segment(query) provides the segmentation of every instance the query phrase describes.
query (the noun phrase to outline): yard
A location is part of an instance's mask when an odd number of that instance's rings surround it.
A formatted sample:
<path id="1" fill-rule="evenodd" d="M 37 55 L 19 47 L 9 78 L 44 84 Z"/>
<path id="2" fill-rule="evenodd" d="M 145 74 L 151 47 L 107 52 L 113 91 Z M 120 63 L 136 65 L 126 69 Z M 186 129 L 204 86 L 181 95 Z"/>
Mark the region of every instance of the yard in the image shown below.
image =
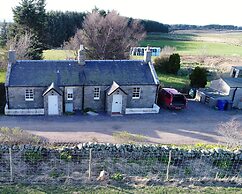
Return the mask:
<path id="1" fill-rule="evenodd" d="M 5 81 L 6 72 L 2 70 L 0 70 L 0 83 L 4 83 Z"/>

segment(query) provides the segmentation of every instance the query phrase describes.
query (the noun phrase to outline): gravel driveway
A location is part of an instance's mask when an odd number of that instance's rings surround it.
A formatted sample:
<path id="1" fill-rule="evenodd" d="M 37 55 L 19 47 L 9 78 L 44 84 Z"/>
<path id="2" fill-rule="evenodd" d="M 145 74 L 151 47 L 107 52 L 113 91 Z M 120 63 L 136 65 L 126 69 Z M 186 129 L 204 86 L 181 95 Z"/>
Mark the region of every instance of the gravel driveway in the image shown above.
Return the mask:
<path id="1" fill-rule="evenodd" d="M 242 120 L 242 112 L 238 110 L 226 111 L 222 111 L 214 110 L 204 105 L 197 102 L 189 101 L 187 110 L 177 111 L 173 111 L 162 109 L 159 114 L 133 115 L 128 115 L 111 117 L 106 114 L 101 114 L 97 116 L 85 116 L 81 115 L 63 116 L 0 116 L 0 127 L 19 127 L 35 134 L 46 137 L 52 142 L 84 142 L 88 141 L 109 142 L 113 143 L 124 141 L 120 138 L 114 137 L 112 133 L 126 131 L 132 134 L 139 134 L 143 135 L 142 141 L 150 143 L 179 144 L 191 144 L 199 142 L 214 143 L 223 142 L 223 138 L 216 133 L 216 128 L 219 123 L 235 118 L 241 122 Z"/>

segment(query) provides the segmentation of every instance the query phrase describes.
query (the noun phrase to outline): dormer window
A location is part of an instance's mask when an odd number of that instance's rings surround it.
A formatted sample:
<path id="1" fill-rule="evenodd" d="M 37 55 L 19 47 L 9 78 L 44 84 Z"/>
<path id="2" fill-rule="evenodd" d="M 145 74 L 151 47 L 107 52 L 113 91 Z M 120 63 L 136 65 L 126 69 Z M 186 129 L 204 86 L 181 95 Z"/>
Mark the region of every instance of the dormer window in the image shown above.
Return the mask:
<path id="1" fill-rule="evenodd" d="M 26 89 L 25 92 L 25 101 L 34 101 L 34 89 Z"/>

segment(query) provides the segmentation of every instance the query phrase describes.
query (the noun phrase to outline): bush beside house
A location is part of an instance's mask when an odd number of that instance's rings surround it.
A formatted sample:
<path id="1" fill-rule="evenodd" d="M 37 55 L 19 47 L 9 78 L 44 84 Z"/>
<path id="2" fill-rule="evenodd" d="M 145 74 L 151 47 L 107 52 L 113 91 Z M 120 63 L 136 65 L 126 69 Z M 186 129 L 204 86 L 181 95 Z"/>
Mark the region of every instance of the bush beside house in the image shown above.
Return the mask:
<path id="1" fill-rule="evenodd" d="M 190 81 L 190 86 L 196 88 L 204 88 L 206 86 L 207 82 L 207 73 L 206 69 L 198 67 L 196 67 L 190 75 L 189 77 L 191 82 Z"/>
<path id="2" fill-rule="evenodd" d="M 155 66 L 156 70 L 163 73 L 174 74 L 176 75 L 180 68 L 180 58 L 179 54 L 176 53 L 169 56 L 169 57 L 165 55 L 166 56 L 161 56 L 154 59 Z"/>

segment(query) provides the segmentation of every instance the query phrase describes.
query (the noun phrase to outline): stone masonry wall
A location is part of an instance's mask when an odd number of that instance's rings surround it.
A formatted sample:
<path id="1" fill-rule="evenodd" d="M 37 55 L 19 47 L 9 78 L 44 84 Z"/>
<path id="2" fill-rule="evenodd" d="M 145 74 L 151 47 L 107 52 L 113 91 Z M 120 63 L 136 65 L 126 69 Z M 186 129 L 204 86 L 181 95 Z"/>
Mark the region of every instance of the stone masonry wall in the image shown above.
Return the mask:
<path id="1" fill-rule="evenodd" d="M 44 108 L 44 100 L 42 95 L 43 93 L 46 89 L 45 87 L 8 87 L 9 105 L 9 109 L 29 109 L 40 108 Z M 25 101 L 25 90 L 27 89 L 34 89 L 34 100 L 32 101 Z"/>
<path id="2" fill-rule="evenodd" d="M 0 144 L 0 153 L 8 152 L 11 146 L 13 153 L 15 152 L 28 151 L 48 153 L 57 153 L 67 152 L 71 155 L 80 156 L 87 156 L 91 148 L 93 152 L 93 157 L 119 157 L 137 159 L 143 159 L 159 157 L 159 156 L 166 155 L 171 151 L 173 159 L 179 159 L 183 158 L 192 159 L 204 157 L 213 160 L 224 160 L 224 159 L 240 161 L 241 165 L 242 159 L 242 149 L 238 149 L 234 151 L 231 151 L 224 149 L 217 148 L 213 149 L 188 149 L 190 150 L 169 146 L 165 145 L 161 145 L 129 144 L 120 144 L 102 143 L 97 143 L 89 142 L 85 143 L 82 143 L 70 146 L 63 146 L 56 148 L 49 148 L 44 146 L 32 145 L 12 145 Z"/>

